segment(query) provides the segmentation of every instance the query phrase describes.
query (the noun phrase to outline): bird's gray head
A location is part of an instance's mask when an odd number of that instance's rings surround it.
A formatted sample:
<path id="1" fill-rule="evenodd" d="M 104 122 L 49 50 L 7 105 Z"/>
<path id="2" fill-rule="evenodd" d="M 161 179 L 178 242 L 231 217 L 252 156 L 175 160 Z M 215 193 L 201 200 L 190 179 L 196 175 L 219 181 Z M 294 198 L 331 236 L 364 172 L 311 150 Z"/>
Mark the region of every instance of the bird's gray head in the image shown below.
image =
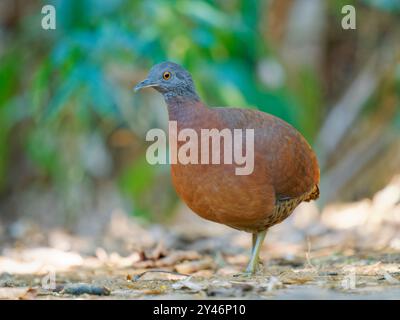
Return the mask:
<path id="1" fill-rule="evenodd" d="M 147 78 L 135 86 L 134 90 L 137 91 L 146 87 L 152 87 L 161 93 L 167 99 L 178 96 L 186 97 L 199 100 L 195 90 L 195 87 L 191 75 L 181 66 L 175 63 L 166 61 L 153 66 L 150 71 Z"/>

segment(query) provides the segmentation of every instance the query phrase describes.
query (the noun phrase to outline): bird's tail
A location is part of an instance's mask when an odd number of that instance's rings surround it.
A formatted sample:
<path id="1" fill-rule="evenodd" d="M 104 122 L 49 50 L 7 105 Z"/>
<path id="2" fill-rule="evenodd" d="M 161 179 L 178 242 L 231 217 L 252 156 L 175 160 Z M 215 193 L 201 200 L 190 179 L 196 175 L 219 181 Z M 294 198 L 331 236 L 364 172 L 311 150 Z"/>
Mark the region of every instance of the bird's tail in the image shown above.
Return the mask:
<path id="1" fill-rule="evenodd" d="M 309 194 L 308 197 L 303 201 L 309 201 L 318 199 L 320 194 L 319 187 L 318 185 L 315 185 L 313 189 Z"/>

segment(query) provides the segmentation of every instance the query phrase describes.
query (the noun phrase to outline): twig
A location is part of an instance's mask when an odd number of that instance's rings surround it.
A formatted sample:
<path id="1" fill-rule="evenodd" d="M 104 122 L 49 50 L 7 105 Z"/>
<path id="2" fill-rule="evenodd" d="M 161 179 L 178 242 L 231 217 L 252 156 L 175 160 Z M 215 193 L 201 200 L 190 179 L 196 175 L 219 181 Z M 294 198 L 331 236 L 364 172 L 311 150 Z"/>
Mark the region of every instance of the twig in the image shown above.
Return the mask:
<path id="1" fill-rule="evenodd" d="M 309 266 L 310 267 L 314 270 L 318 269 L 312 264 L 310 254 L 311 256 L 311 243 L 309 237 L 307 237 L 307 251 L 305 255 L 306 255 L 306 259 L 307 263 Z"/>
<path id="2" fill-rule="evenodd" d="M 190 275 L 185 274 L 173 271 L 161 270 L 148 270 L 134 276 L 132 280 L 134 281 L 138 281 L 141 277 L 148 273 L 152 272 L 165 273 L 177 275 L 181 276 L 190 277 Z"/>

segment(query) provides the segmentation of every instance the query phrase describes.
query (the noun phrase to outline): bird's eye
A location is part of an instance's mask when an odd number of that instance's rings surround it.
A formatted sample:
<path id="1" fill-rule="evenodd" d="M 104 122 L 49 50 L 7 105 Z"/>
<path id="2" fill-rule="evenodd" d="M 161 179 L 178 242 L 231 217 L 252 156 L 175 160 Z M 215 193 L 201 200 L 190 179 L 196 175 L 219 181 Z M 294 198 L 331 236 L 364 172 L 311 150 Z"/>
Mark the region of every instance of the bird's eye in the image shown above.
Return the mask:
<path id="1" fill-rule="evenodd" d="M 171 73 L 167 71 L 163 73 L 163 79 L 165 80 L 169 80 L 171 77 Z"/>

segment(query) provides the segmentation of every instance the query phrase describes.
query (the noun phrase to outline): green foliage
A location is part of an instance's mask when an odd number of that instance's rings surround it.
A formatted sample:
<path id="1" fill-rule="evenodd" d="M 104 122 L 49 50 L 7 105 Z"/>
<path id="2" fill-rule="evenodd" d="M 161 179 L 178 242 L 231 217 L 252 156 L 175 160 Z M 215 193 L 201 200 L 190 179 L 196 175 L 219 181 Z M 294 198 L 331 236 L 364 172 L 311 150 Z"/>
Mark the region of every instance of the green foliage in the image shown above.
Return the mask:
<path id="1" fill-rule="evenodd" d="M 155 173 L 152 166 L 146 161 L 145 157 L 141 157 L 134 162 L 131 166 L 127 167 L 121 176 L 121 186 L 127 193 L 131 193 L 132 197 L 138 197 L 152 185 Z"/>
<path id="2" fill-rule="evenodd" d="M 0 137 L 0 192 L 4 187 L 6 182 L 7 168 L 9 164 L 9 152 L 8 137 L 9 131 L 14 122 L 12 116 L 10 108 L 6 103 L 12 99 L 14 93 L 17 89 L 18 85 L 18 73 L 20 69 L 20 66 L 18 62 L 20 56 L 11 51 L 10 53 L 4 55 L 0 60 Z"/>
<path id="3" fill-rule="evenodd" d="M 143 203 L 143 197 L 151 188 L 154 183 L 155 176 L 155 172 L 154 167 L 148 164 L 144 156 L 139 158 L 131 165 L 124 170 L 120 177 L 120 182 L 121 190 L 128 196 L 135 200 L 136 208 L 135 207 L 136 214 L 145 217 L 150 215 L 147 208 L 145 203 Z"/>
<path id="4" fill-rule="evenodd" d="M 400 12 L 400 1 L 396 0 L 363 0 L 363 3 L 377 8 L 385 11 L 392 12 Z"/>

